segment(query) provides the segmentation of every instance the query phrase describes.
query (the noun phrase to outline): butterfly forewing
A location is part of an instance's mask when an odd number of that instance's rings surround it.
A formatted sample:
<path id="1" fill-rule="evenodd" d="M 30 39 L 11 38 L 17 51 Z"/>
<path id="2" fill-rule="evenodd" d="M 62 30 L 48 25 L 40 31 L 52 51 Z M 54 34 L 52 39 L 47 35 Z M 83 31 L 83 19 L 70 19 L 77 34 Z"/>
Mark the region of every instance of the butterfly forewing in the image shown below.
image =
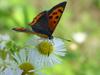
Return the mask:
<path id="1" fill-rule="evenodd" d="M 43 12 L 39 13 L 33 20 L 31 23 L 29 23 L 30 26 L 34 26 L 38 21 L 45 12 L 44 10 Z"/>
<path id="2" fill-rule="evenodd" d="M 59 4 L 54 7 L 50 10 L 48 11 L 49 21 L 49 26 L 51 33 L 51 35 L 54 31 L 62 15 L 66 5 L 66 2 L 63 2 Z"/>

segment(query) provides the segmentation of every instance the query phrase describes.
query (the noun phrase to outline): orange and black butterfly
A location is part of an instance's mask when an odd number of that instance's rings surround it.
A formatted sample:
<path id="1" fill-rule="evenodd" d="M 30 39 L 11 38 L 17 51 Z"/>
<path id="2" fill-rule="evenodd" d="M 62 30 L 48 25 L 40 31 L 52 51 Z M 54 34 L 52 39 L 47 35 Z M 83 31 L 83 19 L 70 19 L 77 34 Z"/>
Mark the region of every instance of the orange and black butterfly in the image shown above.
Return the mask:
<path id="1" fill-rule="evenodd" d="M 44 11 L 37 15 L 29 25 L 31 26 L 32 30 L 31 30 L 24 28 L 13 28 L 13 30 L 21 32 L 26 32 L 30 33 L 35 34 L 43 38 L 46 38 L 53 39 L 53 36 L 52 35 L 61 17 L 64 11 L 66 4 L 66 2 L 63 2 L 59 4 L 53 7 L 53 8 L 48 11 Z"/>

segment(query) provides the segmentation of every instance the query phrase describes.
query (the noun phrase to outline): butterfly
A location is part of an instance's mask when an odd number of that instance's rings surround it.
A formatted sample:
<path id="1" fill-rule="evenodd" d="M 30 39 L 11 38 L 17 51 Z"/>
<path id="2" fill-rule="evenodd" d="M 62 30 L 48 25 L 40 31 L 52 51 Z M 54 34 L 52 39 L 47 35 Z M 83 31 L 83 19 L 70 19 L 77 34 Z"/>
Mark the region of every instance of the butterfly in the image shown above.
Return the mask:
<path id="1" fill-rule="evenodd" d="M 67 2 L 63 2 L 61 3 L 60 3 L 55 6 L 49 10 L 48 11 L 44 11 L 40 13 L 35 17 L 31 23 L 29 23 L 29 26 L 31 26 L 32 30 L 25 28 L 13 28 L 13 30 L 21 32 L 25 32 L 38 35 L 39 36 L 43 38 L 53 39 L 53 36 L 52 35 L 61 17 L 63 13 Z"/>

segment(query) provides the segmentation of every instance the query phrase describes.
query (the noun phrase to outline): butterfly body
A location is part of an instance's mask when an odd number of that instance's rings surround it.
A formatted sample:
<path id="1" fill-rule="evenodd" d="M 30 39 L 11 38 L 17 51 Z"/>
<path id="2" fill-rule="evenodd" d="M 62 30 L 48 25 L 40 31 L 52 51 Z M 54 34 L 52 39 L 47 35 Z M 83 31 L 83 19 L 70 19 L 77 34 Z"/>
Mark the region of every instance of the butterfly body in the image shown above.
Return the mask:
<path id="1" fill-rule="evenodd" d="M 13 28 L 13 30 L 21 32 L 26 32 L 30 33 L 35 34 L 43 38 L 53 39 L 53 36 L 52 35 L 61 17 L 65 8 L 66 4 L 66 2 L 63 2 L 55 6 L 51 9 L 48 11 L 44 11 L 39 14 L 35 17 L 31 23 L 29 23 L 29 26 L 31 26 L 32 30 L 31 30 L 24 28 Z"/>

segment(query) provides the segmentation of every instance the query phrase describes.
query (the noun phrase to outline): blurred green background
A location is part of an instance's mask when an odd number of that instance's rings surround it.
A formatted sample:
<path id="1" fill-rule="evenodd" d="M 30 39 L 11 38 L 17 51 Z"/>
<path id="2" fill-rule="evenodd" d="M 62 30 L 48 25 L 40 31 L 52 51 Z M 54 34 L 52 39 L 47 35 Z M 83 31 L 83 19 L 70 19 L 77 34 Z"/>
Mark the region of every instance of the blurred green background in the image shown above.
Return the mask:
<path id="1" fill-rule="evenodd" d="M 67 53 L 63 60 L 62 64 L 58 65 L 56 65 L 53 67 L 42 70 L 45 71 L 47 75 L 100 75 L 100 0 L 67 0 L 67 5 L 63 15 L 53 35 L 57 37 L 68 39 L 72 40 L 70 41 L 72 42 L 66 42 L 65 40 L 66 45 Z M 22 33 L 15 32 L 11 30 L 14 27 L 29 27 L 28 25 L 38 13 L 42 12 L 40 11 L 48 10 L 57 4 L 63 1 L 64 0 L 0 0 L 0 35 L 6 34 L 10 36 L 10 39 L 14 40 L 17 45 L 23 46 L 26 40 L 32 36 L 34 36 L 33 35 Z"/>

